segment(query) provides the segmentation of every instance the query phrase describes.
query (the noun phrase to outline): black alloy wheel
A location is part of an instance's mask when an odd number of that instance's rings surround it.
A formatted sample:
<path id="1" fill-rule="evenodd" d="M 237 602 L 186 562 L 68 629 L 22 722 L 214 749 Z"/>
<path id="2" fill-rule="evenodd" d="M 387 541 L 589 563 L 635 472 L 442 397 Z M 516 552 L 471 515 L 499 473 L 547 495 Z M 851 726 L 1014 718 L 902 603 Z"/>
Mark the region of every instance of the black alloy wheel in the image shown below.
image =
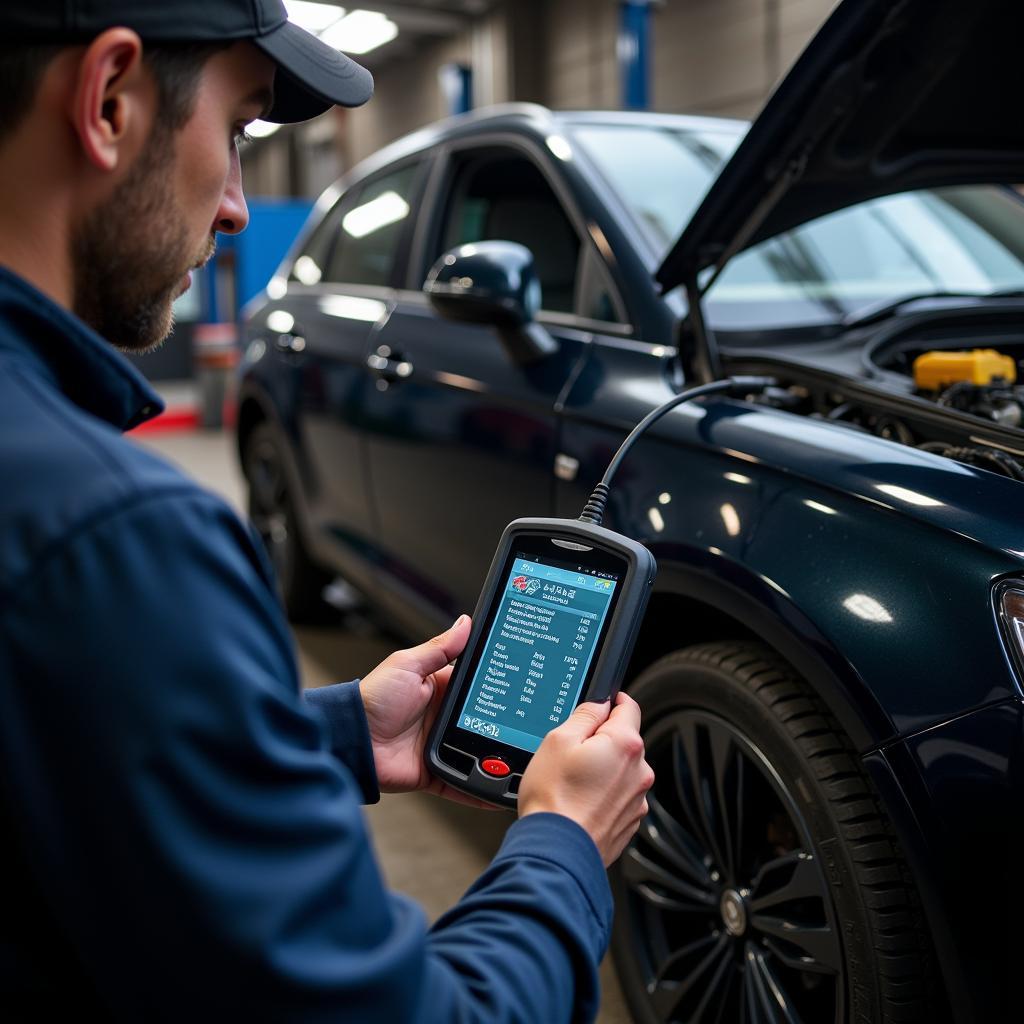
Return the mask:
<path id="1" fill-rule="evenodd" d="M 248 510 L 250 519 L 263 541 L 274 569 L 281 599 L 290 620 L 296 623 L 316 624 L 331 621 L 337 614 L 322 598 L 323 589 L 331 582 L 333 575 L 313 562 L 304 545 L 296 520 L 280 443 L 271 423 L 263 422 L 254 427 L 245 444 L 243 466 L 249 486 Z"/>
<path id="2" fill-rule="evenodd" d="M 814 692 L 768 649 L 755 643 L 706 644 L 671 654 L 649 667 L 629 690 L 643 708 L 647 758 L 657 775 L 646 820 L 612 872 L 617 906 L 613 951 L 626 998 L 638 1024 L 853 1024 L 936 1020 L 928 1011 L 930 955 L 912 884 L 872 789 L 849 744 Z"/>

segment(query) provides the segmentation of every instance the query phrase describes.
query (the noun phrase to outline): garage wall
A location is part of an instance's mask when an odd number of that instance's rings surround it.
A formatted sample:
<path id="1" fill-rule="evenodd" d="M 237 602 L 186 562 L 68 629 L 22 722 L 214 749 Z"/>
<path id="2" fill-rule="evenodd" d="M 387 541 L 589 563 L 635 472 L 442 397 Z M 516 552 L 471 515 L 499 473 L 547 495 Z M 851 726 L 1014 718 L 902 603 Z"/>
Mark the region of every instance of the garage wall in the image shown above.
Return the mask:
<path id="1" fill-rule="evenodd" d="M 544 103 L 556 109 L 617 109 L 619 105 L 619 75 L 616 48 L 619 20 L 619 4 L 613 0 L 562 0 L 547 6 L 544 12 L 544 32 L 547 42 L 543 72 L 544 78 Z"/>
<path id="2" fill-rule="evenodd" d="M 339 173 L 394 139 L 445 116 L 448 110 L 438 79 L 439 68 L 450 62 L 463 63 L 473 67 L 475 106 L 517 100 L 541 102 L 555 109 L 619 109 L 621 89 L 616 49 L 620 17 L 620 0 L 498 0 L 487 13 L 463 20 L 460 28 L 443 37 L 431 37 L 380 54 L 375 64 L 376 94 L 366 108 L 335 113 L 327 142 L 314 125 L 285 130 L 244 156 L 245 186 L 255 194 L 315 195 Z M 652 7 L 651 62 L 653 110 L 754 117 L 775 84 L 830 12 L 836 0 L 663 0 Z"/>
<path id="3" fill-rule="evenodd" d="M 448 109 L 439 81 L 439 71 L 448 63 L 466 64 L 473 68 L 473 93 L 475 107 L 511 100 L 507 56 L 507 24 L 503 11 L 473 22 L 463 33 L 430 44 L 412 56 L 389 65 L 376 76 L 376 87 L 372 102 L 365 107 L 348 112 L 342 148 L 351 159 L 360 159 L 388 142 L 447 115 Z"/>
<path id="4" fill-rule="evenodd" d="M 835 4 L 833 0 L 671 0 L 655 14 L 653 85 L 654 105 L 657 110 L 754 117 L 780 76 L 788 69 Z"/>

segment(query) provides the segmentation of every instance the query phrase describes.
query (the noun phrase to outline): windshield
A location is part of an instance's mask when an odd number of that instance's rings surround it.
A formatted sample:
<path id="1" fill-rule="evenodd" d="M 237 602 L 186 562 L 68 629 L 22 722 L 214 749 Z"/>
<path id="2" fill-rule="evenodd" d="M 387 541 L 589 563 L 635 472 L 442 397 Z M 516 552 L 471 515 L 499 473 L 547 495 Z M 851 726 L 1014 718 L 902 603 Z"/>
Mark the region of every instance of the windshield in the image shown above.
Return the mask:
<path id="1" fill-rule="evenodd" d="M 750 331 L 834 325 L 887 302 L 930 293 L 977 294 L 1024 289 L 1024 201 L 1008 190 L 992 186 L 962 186 L 902 193 L 871 200 L 828 215 L 751 248 L 733 259 L 706 295 L 705 312 L 710 325 L 719 330 Z M 664 258 L 746 131 L 743 123 L 711 122 L 706 129 L 688 125 L 600 123 L 574 125 L 571 132 L 633 214 Z"/>
<path id="2" fill-rule="evenodd" d="M 572 129 L 573 137 L 581 144 L 608 182 L 640 221 L 662 255 L 673 244 L 720 170 L 742 138 L 746 126 L 738 121 L 733 129 L 725 122 L 707 130 L 651 124 L 577 124 Z"/>
<path id="3" fill-rule="evenodd" d="M 929 293 L 979 294 L 1024 288 L 1024 202 L 1008 190 L 990 186 L 966 186 L 904 193 L 869 201 L 821 218 L 758 245 L 735 257 L 706 295 L 707 321 L 720 330 L 744 330 L 833 324 L 883 303 Z"/>

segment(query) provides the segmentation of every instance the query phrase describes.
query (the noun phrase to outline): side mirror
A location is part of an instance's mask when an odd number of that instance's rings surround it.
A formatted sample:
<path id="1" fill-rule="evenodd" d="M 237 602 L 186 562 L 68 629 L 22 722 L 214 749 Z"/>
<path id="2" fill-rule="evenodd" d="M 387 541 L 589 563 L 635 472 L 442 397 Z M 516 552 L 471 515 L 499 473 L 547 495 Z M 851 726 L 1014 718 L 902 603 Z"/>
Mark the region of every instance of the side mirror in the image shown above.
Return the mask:
<path id="1" fill-rule="evenodd" d="M 557 344 L 547 331 L 534 320 L 541 298 L 540 285 L 535 273 L 532 253 L 523 245 L 506 241 L 485 241 L 460 246 L 444 254 L 431 268 L 423 288 L 435 310 L 446 319 L 495 326 L 514 359 L 521 362 L 533 362 L 557 351 Z"/>

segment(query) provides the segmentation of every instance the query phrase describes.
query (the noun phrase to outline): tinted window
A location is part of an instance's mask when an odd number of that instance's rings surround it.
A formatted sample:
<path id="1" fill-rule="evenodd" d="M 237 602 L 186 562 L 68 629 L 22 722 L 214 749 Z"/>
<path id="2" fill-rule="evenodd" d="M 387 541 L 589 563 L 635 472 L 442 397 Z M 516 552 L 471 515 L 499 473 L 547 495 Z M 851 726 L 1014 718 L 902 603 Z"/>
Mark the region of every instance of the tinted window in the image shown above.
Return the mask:
<path id="1" fill-rule="evenodd" d="M 542 291 L 542 307 L 550 311 L 573 312 L 580 242 L 575 231 L 552 189 L 536 166 L 525 158 L 509 154 L 493 154 L 470 161 L 459 171 L 448 205 L 438 255 L 458 245 L 485 240 L 503 240 L 517 242 L 531 250 Z"/>
<path id="2" fill-rule="evenodd" d="M 333 282 L 370 285 L 390 285 L 400 244 L 414 201 L 414 194 L 421 164 L 416 163 L 386 174 L 347 194 L 331 218 L 334 226 L 332 247 L 322 279 Z"/>

